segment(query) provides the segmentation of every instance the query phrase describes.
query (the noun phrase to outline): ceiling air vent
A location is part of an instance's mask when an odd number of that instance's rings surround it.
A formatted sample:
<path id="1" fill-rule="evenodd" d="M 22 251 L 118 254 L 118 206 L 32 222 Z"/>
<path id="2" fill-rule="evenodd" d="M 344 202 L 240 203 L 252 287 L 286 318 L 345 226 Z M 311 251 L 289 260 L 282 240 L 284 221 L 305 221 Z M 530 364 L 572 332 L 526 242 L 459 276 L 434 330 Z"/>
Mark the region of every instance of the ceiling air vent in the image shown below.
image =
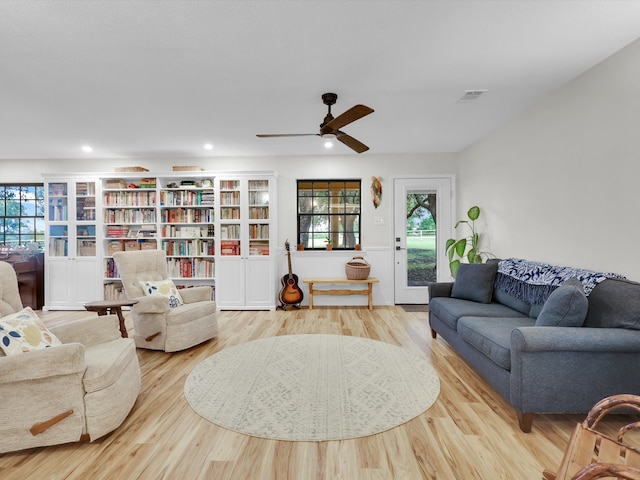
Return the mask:
<path id="1" fill-rule="evenodd" d="M 465 90 L 464 94 L 460 97 L 458 99 L 456 103 L 468 103 L 472 102 L 476 100 L 484 93 L 488 91 L 487 89 L 484 89 L 480 90 Z"/>

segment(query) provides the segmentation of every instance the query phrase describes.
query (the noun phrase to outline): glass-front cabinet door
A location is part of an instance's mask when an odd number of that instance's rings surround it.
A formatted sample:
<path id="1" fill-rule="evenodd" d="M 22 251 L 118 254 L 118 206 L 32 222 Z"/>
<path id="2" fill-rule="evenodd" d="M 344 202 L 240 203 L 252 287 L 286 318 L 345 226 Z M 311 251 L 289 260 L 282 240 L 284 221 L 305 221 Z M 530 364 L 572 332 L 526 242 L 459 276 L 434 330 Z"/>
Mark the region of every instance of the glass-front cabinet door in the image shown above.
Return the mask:
<path id="1" fill-rule="evenodd" d="M 275 234 L 275 223 L 272 219 L 274 211 L 275 187 L 275 176 L 255 176 L 220 177 L 217 183 L 219 194 L 219 213 L 217 217 L 219 238 L 217 270 L 220 281 L 216 283 L 216 298 L 219 308 L 274 309 L 276 300 L 275 287 L 276 282 L 273 249 Z"/>
<path id="2" fill-rule="evenodd" d="M 46 259 L 45 278 L 45 309 L 83 309 L 83 304 L 99 298 L 98 267 L 98 259 L 96 255 L 97 234 L 96 213 L 96 193 L 97 181 L 93 179 L 72 179 L 59 177 L 45 178 L 46 211 L 45 222 L 46 243 L 45 254 Z"/>

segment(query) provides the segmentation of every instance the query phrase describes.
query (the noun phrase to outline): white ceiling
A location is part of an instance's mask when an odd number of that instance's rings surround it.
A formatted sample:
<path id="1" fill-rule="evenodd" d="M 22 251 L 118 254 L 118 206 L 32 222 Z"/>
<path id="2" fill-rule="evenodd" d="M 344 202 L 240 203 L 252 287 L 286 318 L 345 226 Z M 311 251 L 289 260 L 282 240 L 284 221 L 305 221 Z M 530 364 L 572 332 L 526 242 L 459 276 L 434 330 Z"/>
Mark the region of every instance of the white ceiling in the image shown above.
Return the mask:
<path id="1" fill-rule="evenodd" d="M 340 95 L 332 113 L 336 116 L 359 102 L 375 109 L 374 113 L 342 129 L 370 147 L 369 153 L 457 152 L 640 36 L 640 1 L 539 1 L 512 0 L 494 1 L 314 0 L 126 1 L 0 0 L 0 159 L 151 158 L 327 154 L 319 137 L 257 139 L 256 133 L 316 133 L 326 111 L 320 97 L 326 91 Z M 489 90 L 473 103 L 455 102 L 468 89 Z M 352 152 L 340 143 L 331 152 L 342 155 Z M 91 144 L 95 151 L 89 155 L 81 151 L 82 144 Z M 208 141 L 215 146 L 210 153 L 201 147 Z"/>

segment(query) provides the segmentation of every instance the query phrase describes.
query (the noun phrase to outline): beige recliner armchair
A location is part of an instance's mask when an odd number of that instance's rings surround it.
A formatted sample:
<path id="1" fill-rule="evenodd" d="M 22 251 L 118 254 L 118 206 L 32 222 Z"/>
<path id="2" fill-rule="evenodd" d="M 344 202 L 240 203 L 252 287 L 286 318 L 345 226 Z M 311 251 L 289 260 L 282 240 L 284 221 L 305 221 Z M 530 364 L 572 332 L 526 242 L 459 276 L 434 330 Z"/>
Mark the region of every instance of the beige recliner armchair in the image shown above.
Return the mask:
<path id="1" fill-rule="evenodd" d="M 134 299 L 138 301 L 131 310 L 134 327 L 134 339 L 137 347 L 172 352 L 186 349 L 217 336 L 218 326 L 216 316 L 216 305 L 212 298 L 212 286 L 198 286 L 179 290 L 183 304 L 171 309 L 169 298 L 160 294 L 146 295 L 142 285 L 146 282 L 165 282 L 170 280 L 168 273 L 165 253 L 160 250 L 141 250 L 139 251 L 126 251 L 114 253 L 117 269 L 123 283 L 125 294 L 129 299 Z"/>
<path id="2" fill-rule="evenodd" d="M 0 453 L 36 447 L 81 441 L 93 441 L 112 431 L 122 424 L 131 410 L 140 392 L 141 374 L 134 341 L 120 337 L 118 318 L 114 315 L 102 316 L 88 314 L 87 318 L 49 329 L 63 344 L 7 356 L 0 348 L 0 406 L 3 420 L 0 424 Z M 18 290 L 16 275 L 11 265 L 0 261 L 0 322 L 8 320 L 8 316 L 19 312 L 24 313 Z"/>

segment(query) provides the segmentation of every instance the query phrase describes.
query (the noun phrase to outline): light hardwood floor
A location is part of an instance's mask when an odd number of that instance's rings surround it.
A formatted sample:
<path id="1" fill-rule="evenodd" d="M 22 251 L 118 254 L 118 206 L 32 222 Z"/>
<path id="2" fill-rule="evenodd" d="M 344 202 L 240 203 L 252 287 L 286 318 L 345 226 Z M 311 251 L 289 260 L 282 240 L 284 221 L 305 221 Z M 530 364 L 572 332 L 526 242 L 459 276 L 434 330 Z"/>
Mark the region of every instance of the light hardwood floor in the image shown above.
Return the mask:
<path id="1" fill-rule="evenodd" d="M 323 308 L 311 310 L 263 312 L 219 312 L 220 334 L 218 338 L 183 352 L 168 353 L 138 349 L 142 373 L 141 393 L 129 417 L 116 431 L 94 442 L 48 447 L 0 455 L 0 479 L 7 480 L 115 479 L 122 480 L 145 479 L 159 480 L 226 479 L 292 480 L 321 479 L 369 480 L 396 479 L 432 479 L 447 480 L 500 479 L 511 480 L 540 479 L 543 468 L 555 469 L 559 463 L 573 428 L 584 416 L 535 415 L 532 433 L 524 434 L 519 430 L 514 411 L 441 339 L 431 340 L 426 313 L 408 313 L 399 307 L 377 307 L 372 311 L 362 308 Z M 433 406 L 420 416 L 392 430 L 366 438 L 325 442 L 290 442 L 259 439 L 235 433 L 216 426 L 194 413 L 184 398 L 183 386 L 187 376 L 197 363 L 226 347 L 258 338 L 299 333 L 327 333 L 366 337 L 401 346 L 430 359 L 442 379 L 440 396 Z M 47 324 L 55 325 L 89 313 L 85 312 L 39 312 Z M 129 331 L 133 327 L 126 312 Z"/>

